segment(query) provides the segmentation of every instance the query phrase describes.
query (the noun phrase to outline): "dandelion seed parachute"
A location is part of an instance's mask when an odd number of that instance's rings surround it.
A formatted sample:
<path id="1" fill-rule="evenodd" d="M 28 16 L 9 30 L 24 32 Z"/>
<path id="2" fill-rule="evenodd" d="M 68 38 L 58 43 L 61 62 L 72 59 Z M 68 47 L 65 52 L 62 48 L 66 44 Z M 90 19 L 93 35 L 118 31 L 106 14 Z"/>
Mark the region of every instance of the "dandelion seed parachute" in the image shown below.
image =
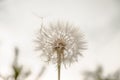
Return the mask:
<path id="1" fill-rule="evenodd" d="M 61 62 L 59 63 L 63 63 L 65 65 L 69 64 L 70 65 L 72 63 L 77 61 L 78 60 L 78 56 L 83 54 L 80 52 L 85 49 L 84 44 L 85 43 L 83 39 L 83 35 L 80 31 L 78 26 L 75 26 L 67 22 L 58 22 L 56 23 L 50 23 L 47 27 L 43 25 L 37 36 L 37 39 L 35 40 L 37 45 L 36 49 L 42 51 L 41 56 L 42 57 L 48 62 L 54 63 L 54 64 L 58 63 L 58 56 L 57 51 L 61 50 L 62 51 L 59 55 L 61 56 Z"/>

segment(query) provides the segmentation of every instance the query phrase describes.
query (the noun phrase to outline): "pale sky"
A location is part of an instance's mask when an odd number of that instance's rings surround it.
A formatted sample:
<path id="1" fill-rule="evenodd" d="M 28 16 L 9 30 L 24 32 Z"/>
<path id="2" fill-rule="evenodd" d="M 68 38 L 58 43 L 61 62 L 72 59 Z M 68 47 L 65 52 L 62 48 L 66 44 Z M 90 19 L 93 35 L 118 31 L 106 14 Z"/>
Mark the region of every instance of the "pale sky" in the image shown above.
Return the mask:
<path id="1" fill-rule="evenodd" d="M 68 21 L 72 23 L 80 26 L 81 30 L 85 35 L 85 38 L 88 46 L 87 47 L 88 49 L 84 51 L 83 52 L 84 57 L 80 58 L 79 62 L 74 64 L 70 67 L 66 69 L 63 67 L 61 71 L 61 80 L 81 80 L 83 79 L 82 72 L 85 70 L 93 70 L 100 64 L 104 67 L 105 71 L 106 74 L 114 71 L 120 68 L 120 62 L 119 64 L 120 56 L 120 0 L 0 0 L 0 74 L 4 76 L 12 75 L 12 68 L 9 66 L 13 64 L 12 63 L 14 54 L 14 46 L 18 46 L 20 50 L 19 64 L 24 66 L 26 70 L 30 69 L 32 70 L 32 74 L 25 80 L 34 80 L 40 70 L 45 63 L 40 60 L 37 56 L 38 52 L 34 51 L 35 46 L 33 41 L 38 30 L 40 28 L 41 20 L 38 16 L 43 17 L 44 17 L 43 23 L 45 24 L 48 22 L 59 20 Z M 57 70 L 55 66 L 55 65 L 50 64 L 52 65 L 47 65 L 47 69 L 44 74 L 39 80 L 57 80 Z"/>

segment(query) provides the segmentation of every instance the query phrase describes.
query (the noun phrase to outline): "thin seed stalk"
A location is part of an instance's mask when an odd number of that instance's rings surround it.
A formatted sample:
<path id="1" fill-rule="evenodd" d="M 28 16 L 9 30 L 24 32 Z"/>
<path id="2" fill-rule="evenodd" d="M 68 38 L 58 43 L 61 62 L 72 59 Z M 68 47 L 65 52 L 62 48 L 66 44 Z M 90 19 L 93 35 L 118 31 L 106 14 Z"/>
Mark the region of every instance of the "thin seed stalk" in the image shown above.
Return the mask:
<path id="1" fill-rule="evenodd" d="M 58 62 L 57 62 L 58 74 L 58 80 L 60 80 L 61 74 L 61 57 L 62 51 L 57 51 Z"/>
<path id="2" fill-rule="evenodd" d="M 61 64 L 59 64 L 58 67 L 58 80 L 60 80 L 60 76 L 61 70 Z"/>

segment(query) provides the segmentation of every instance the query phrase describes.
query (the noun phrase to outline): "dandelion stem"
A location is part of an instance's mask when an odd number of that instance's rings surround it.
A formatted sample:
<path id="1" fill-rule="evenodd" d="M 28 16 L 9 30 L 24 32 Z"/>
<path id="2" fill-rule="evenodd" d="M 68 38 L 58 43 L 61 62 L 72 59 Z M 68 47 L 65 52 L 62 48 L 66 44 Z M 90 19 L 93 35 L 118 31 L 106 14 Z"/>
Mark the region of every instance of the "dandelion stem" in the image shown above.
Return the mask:
<path id="1" fill-rule="evenodd" d="M 60 80 L 60 76 L 61 70 L 61 66 L 62 65 L 58 64 L 58 80 Z"/>
<path id="2" fill-rule="evenodd" d="M 57 53 L 58 60 L 57 64 L 58 72 L 58 80 L 60 80 L 60 79 L 61 75 L 60 77 L 61 73 L 61 52 L 63 52 L 58 50 Z"/>

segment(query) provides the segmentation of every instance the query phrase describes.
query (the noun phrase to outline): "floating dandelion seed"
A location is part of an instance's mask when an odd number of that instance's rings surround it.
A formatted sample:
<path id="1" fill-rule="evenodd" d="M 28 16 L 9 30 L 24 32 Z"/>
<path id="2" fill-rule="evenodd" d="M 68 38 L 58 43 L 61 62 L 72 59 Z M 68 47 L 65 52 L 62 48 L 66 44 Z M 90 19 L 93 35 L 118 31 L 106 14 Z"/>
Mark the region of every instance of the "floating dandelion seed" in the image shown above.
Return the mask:
<path id="1" fill-rule="evenodd" d="M 58 80 L 60 80 L 60 70 L 61 64 L 64 64 L 66 66 L 67 64 L 71 65 L 70 64 L 77 61 L 78 60 L 78 56 L 83 54 L 81 54 L 81 51 L 86 48 L 84 48 L 84 44 L 85 42 L 83 40 L 83 34 L 80 32 L 79 27 L 73 25 L 68 23 L 60 22 L 56 22 L 58 23 L 52 24 L 52 23 L 47 26 L 47 27 L 43 25 L 41 26 L 42 28 L 39 33 L 36 40 L 37 46 L 37 50 L 41 50 L 42 51 L 41 56 L 42 57 L 45 59 L 47 60 L 45 61 L 51 62 L 55 64 L 57 64 L 58 70 Z"/>

